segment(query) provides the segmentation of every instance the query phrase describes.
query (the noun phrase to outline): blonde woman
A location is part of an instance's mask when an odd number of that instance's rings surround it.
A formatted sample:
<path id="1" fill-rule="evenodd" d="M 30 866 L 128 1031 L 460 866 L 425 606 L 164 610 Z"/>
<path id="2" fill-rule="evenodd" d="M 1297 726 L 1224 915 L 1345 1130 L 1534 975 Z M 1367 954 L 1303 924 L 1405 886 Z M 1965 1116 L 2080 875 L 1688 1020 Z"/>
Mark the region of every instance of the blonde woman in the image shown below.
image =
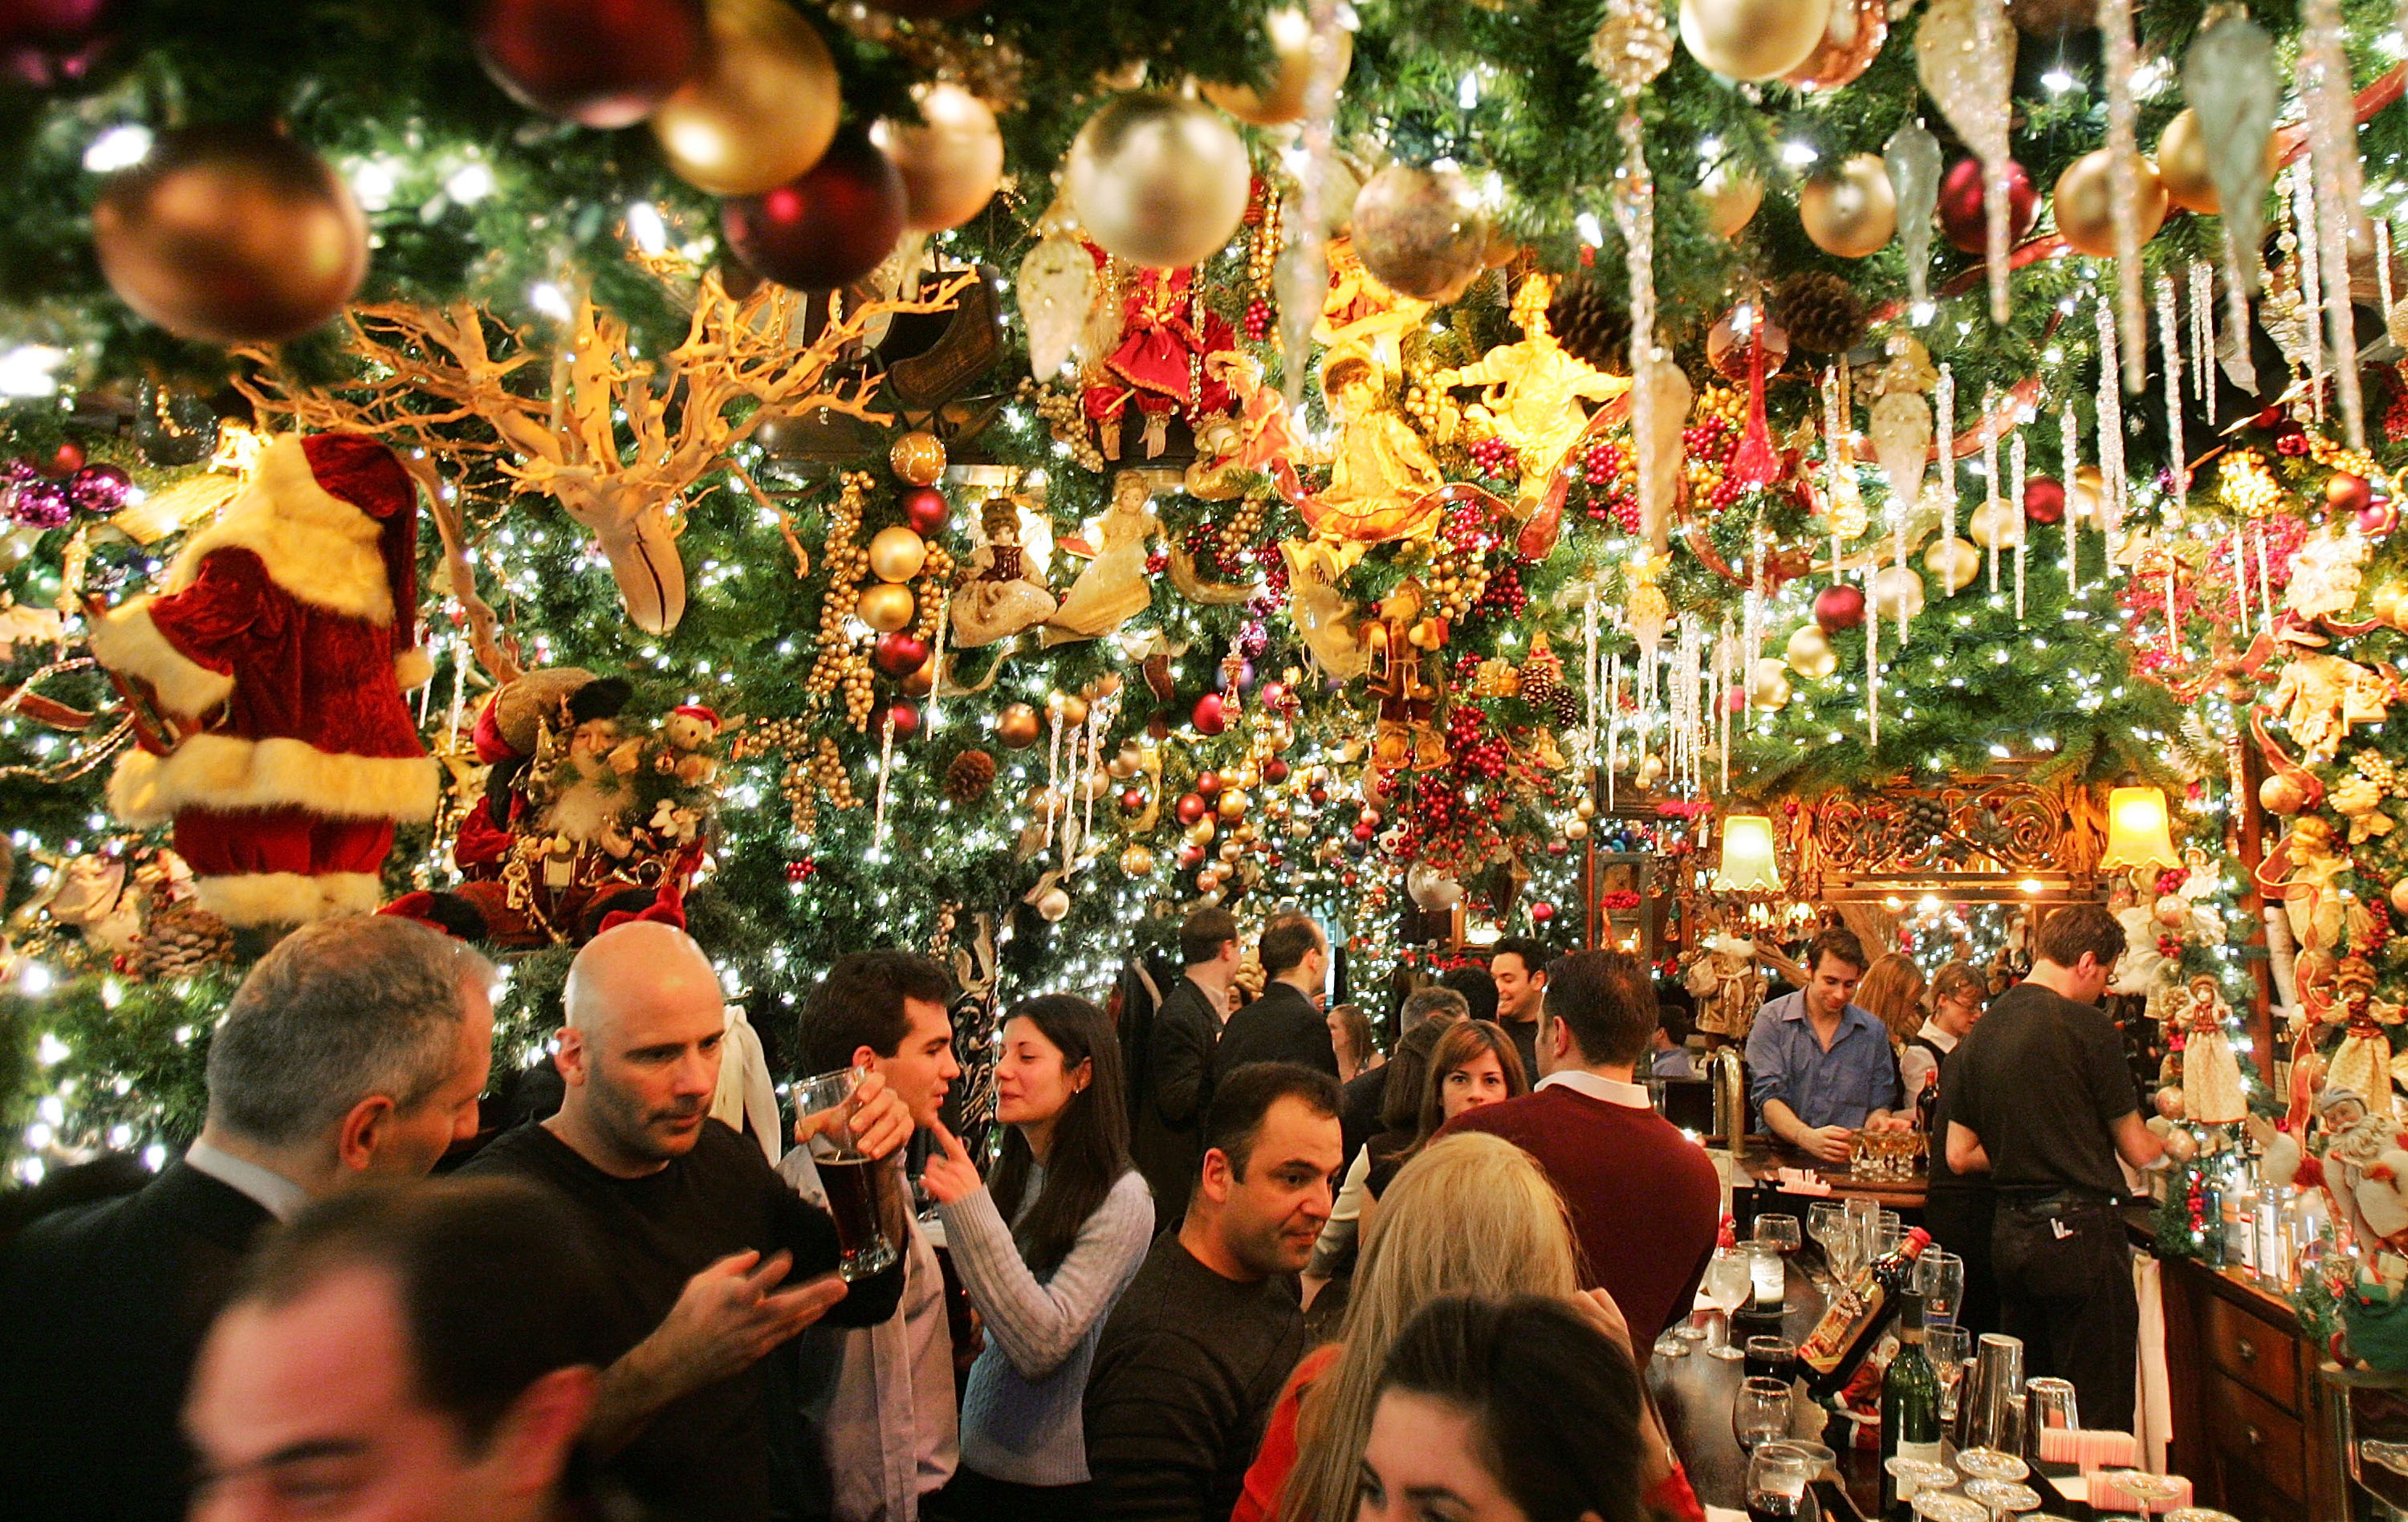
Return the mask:
<path id="1" fill-rule="evenodd" d="M 1923 1003 L 1926 979 L 1913 958 L 1897 952 L 1880 956 L 1867 971 L 1856 990 L 1854 1003 L 1880 1019 L 1887 1032 L 1895 1053 L 1915 1035 L 1925 1017 Z"/>
<path id="2" fill-rule="evenodd" d="M 1388 1350 L 1402 1328 L 1426 1303 L 1451 1293 L 1496 1299 L 1535 1294 L 1583 1307 L 1575 1243 L 1562 1202 L 1542 1171 L 1526 1153 L 1497 1137 L 1465 1133 L 1432 1142 L 1398 1173 L 1369 1235 L 1339 1342 L 1316 1350 L 1300 1364 L 1275 1409 L 1231 1522 L 1305 1522 L 1354 1517 L 1361 1463 Z M 1673 1472 L 1669 1446 L 1651 1415 L 1642 1443 L 1652 1457 L 1643 1479 L 1651 1487 Z"/>

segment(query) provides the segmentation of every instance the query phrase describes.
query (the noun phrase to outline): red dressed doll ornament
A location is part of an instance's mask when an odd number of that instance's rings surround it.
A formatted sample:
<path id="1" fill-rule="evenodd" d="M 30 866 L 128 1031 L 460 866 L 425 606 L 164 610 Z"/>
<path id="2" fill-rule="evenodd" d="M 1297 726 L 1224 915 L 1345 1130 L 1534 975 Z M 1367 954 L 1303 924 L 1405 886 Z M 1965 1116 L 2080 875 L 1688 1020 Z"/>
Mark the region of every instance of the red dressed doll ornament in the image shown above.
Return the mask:
<path id="1" fill-rule="evenodd" d="M 402 695 L 432 673 L 416 639 L 416 504 L 413 481 L 385 444 L 361 434 L 280 437 L 263 452 L 251 480 L 219 520 L 189 540 L 169 572 L 165 589 L 94 620 L 89 641 L 96 660 L 151 700 L 175 731 L 171 742 L 128 754 L 108 786 L 111 808 L 131 827 L 175 822 L 175 848 L 193 867 L 199 903 L 232 926 L 291 925 L 376 907 L 396 824 L 426 821 L 437 806 L 439 768 L 427 756 Z"/>
<path id="2" fill-rule="evenodd" d="M 1132 401 L 1144 420 L 1145 457 L 1160 457 L 1168 446 L 1168 424 L 1175 414 L 1194 425 L 1204 416 L 1230 412 L 1235 399 L 1213 361 L 1240 353 L 1235 330 L 1226 319 L 1208 307 L 1195 289 L 1194 269 L 1138 269 L 1124 288 L 1124 318 L 1119 343 L 1102 364 L 1106 373 L 1087 387 L 1083 397 L 1085 412 L 1097 430 L 1101 451 L 1107 459 L 1121 459 L 1123 425 Z M 1101 271 L 1109 276 L 1111 257 L 1090 247 Z"/>

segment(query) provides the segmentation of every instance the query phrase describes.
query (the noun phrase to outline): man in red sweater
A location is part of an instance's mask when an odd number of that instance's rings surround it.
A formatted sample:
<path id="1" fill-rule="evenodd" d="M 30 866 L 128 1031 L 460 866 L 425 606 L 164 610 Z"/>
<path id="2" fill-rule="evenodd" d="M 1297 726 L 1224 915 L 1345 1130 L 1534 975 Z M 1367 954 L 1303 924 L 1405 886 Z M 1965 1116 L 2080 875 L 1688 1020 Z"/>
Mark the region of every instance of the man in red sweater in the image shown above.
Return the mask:
<path id="1" fill-rule="evenodd" d="M 1566 1200 L 1585 1263 L 1586 1282 L 1608 1290 L 1626 1315 L 1635 1348 L 1647 1349 L 1665 1328 L 1686 1315 L 1717 1236 L 1721 1214 L 1720 1177 L 1705 1151 L 1656 1113 L 1633 1070 L 1646 1051 L 1658 1016 L 1648 966 L 1627 952 L 1593 950 L 1558 960 L 1549 970 L 1537 1040 L 1541 1079 L 1533 1094 L 1466 1111 L 1445 1128 L 1495 1133 L 1536 1157 Z"/>

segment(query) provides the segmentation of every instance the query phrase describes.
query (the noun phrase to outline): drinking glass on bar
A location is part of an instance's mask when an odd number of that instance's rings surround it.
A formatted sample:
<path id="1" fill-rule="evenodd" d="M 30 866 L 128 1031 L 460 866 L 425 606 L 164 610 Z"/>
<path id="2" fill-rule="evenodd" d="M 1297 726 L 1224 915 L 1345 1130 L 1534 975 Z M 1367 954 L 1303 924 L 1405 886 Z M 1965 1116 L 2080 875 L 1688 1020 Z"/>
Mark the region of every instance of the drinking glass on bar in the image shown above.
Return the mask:
<path id="1" fill-rule="evenodd" d="M 1786 1261 L 1780 1247 L 1760 1237 L 1745 1247 L 1753 1296 L 1752 1312 L 1758 1316 L 1778 1316 L 1784 1306 L 1786 1294 Z"/>
<path id="2" fill-rule="evenodd" d="M 837 1230 L 840 1254 L 838 1274 L 849 1284 L 890 1270 L 900 1256 L 893 1224 L 899 1212 L 899 1171 L 891 1159 L 873 1159 L 861 1150 L 851 1126 L 858 1107 L 852 1098 L 863 1070 L 848 1068 L 802 1081 L 795 1089 L 795 1100 L 812 1164 L 820 1178 Z"/>
<path id="3" fill-rule="evenodd" d="M 1769 1443 L 1786 1435 L 1790 1425 L 1792 1391 L 1791 1384 L 1779 1380 L 1751 1377 L 1743 1379 L 1734 1402 L 1732 1417 L 1733 1436 L 1742 1450 L 1753 1452 L 1759 1443 Z"/>
<path id="4" fill-rule="evenodd" d="M 2038 1454 L 2042 1434 L 2054 1428 L 2074 1432 L 2080 1429 L 2076 1391 L 2071 1382 L 2060 1378 L 2034 1377 L 2026 1382 L 2027 1448 L 2034 1455 Z"/>
<path id="5" fill-rule="evenodd" d="M 1927 1326 L 1925 1329 L 1926 1355 L 1934 1366 L 1941 1384 L 1941 1414 L 1943 1429 L 1953 1431 L 1958 1416 L 1960 1387 L 1971 1357 L 1971 1333 L 1960 1326 Z"/>
<path id="6" fill-rule="evenodd" d="M 1913 1283 L 1916 1293 L 1923 1298 L 1927 1331 L 1936 1325 L 1954 1325 L 1962 1304 L 1965 1283 L 1965 1265 L 1962 1257 L 1935 1247 L 1928 1248 L 1916 1261 Z"/>
<path id="7" fill-rule="evenodd" d="M 1721 1343 L 1711 1343 L 1706 1351 L 1713 1357 L 1725 1359 L 1743 1358 L 1743 1352 L 1728 1344 L 1728 1315 L 1750 1299 L 1752 1291 L 1748 1256 L 1742 1250 L 1717 1248 L 1711 1257 L 1699 1288 L 1710 1306 L 1725 1315 L 1725 1330 Z"/>
<path id="8" fill-rule="evenodd" d="M 1967 1442 L 1970 1448 L 2012 1454 L 2020 1452 L 2024 1356 L 2021 1340 L 2000 1333 L 1985 1333 L 1979 1340 L 1969 1392 L 1972 1403 L 1968 1419 Z M 2023 1476 L 1985 1476 L 2019 1478 Z"/>
<path id="9" fill-rule="evenodd" d="M 1772 1244 L 1785 1256 L 1796 1252 L 1802 1244 L 1802 1236 L 1799 1220 L 1796 1216 L 1784 1213 L 1764 1213 L 1755 1217 L 1755 1240 Z"/>
<path id="10" fill-rule="evenodd" d="M 1779 1335 L 1751 1336 L 1745 1343 L 1743 1372 L 1745 1376 L 1770 1378 L 1790 1383 L 1796 1378 L 1797 1344 L 1792 1339 Z"/>
<path id="11" fill-rule="evenodd" d="M 1813 1202 L 1810 1208 L 1807 1222 L 1807 1231 L 1823 1249 L 1825 1267 L 1819 1282 L 1828 1288 L 1837 1277 L 1838 1250 L 1834 1244 L 1847 1228 L 1844 1201 L 1826 1199 Z"/>
<path id="12" fill-rule="evenodd" d="M 1808 1487 L 1813 1475 L 1809 1457 L 1783 1443 L 1767 1443 L 1751 1456 L 1747 1472 L 1745 1501 L 1751 1522 L 1793 1522 L 1811 1514 Z"/>

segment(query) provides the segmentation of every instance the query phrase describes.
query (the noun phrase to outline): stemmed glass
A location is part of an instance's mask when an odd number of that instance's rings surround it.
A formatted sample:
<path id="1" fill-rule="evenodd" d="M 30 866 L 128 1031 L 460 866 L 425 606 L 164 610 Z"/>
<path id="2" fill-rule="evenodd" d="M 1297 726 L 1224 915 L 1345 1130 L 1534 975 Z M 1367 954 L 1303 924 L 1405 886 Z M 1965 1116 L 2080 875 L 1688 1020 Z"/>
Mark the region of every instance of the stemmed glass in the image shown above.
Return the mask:
<path id="1" fill-rule="evenodd" d="M 1837 1200 L 1818 1200 L 1811 1205 L 1807 1220 L 1807 1231 L 1822 1248 L 1826 1263 L 1817 1282 L 1828 1290 L 1836 1277 L 1837 1241 L 1846 1229 L 1846 1213 L 1844 1202 Z"/>
<path id="2" fill-rule="evenodd" d="M 1802 1243 L 1799 1223 L 1796 1216 L 1784 1213 L 1767 1213 L 1756 1216 L 1755 1224 L 1756 1240 L 1772 1244 L 1785 1256 L 1798 1251 Z"/>
<path id="3" fill-rule="evenodd" d="M 1971 1481 L 2022 1482 L 2029 1475 L 2028 1466 L 2019 1456 L 2000 1450 L 1976 1447 L 1961 1450 L 1956 1456 L 1956 1467 Z"/>
<path id="4" fill-rule="evenodd" d="M 1966 1496 L 1988 1508 L 1994 1521 L 2016 1514 L 2037 1510 L 2042 1503 L 2038 1493 L 2028 1485 L 2007 1480 L 1974 1479 L 1962 1487 Z"/>
<path id="5" fill-rule="evenodd" d="M 1742 1450 L 1753 1452 L 1758 1445 L 1786 1435 L 1791 1416 L 1791 1386 L 1784 1381 L 1762 1378 L 1744 1378 L 1734 1402 L 1732 1420 L 1734 1437 Z"/>
<path id="6" fill-rule="evenodd" d="M 1886 1460 L 1885 1467 L 1895 1483 L 1895 1490 L 1900 1501 L 1910 1503 L 1916 1495 L 1928 1490 L 1947 1490 L 1957 1482 L 1956 1472 L 1948 1465 L 1898 1455 Z"/>
<path id="7" fill-rule="evenodd" d="M 1925 1489 L 1917 1492 L 1911 1504 L 1915 1516 L 1925 1522 L 1993 1522 L 1986 1507 L 1966 1496 L 1942 1489 Z"/>
<path id="8" fill-rule="evenodd" d="M 1752 1519 L 1796 1518 L 1808 1515 L 1807 1488 L 1813 1476 L 1812 1459 L 1786 1444 L 1766 1442 L 1751 1455 L 1747 1470 L 1745 1503 Z"/>
<path id="9" fill-rule="evenodd" d="M 1952 1429 L 1956 1420 L 1960 1389 L 1971 1354 L 1971 1339 L 1968 1329 L 1957 1326 L 1927 1327 L 1925 1333 L 1926 1355 L 1934 1367 L 1941 1385 L 1941 1416 L 1943 1429 Z"/>
<path id="10" fill-rule="evenodd" d="M 1744 1358 L 1744 1351 L 1729 1343 L 1728 1320 L 1730 1314 L 1753 1294 L 1748 1255 L 1742 1250 L 1717 1248 L 1709 1262 L 1700 1287 L 1710 1306 L 1723 1314 L 1725 1329 L 1722 1339 L 1706 1348 L 1710 1356 L 1725 1359 Z"/>
<path id="11" fill-rule="evenodd" d="M 2182 1493 L 2185 1485 L 2180 1480 L 2135 1469 L 2104 1472 L 2101 1477 L 2104 1481 L 2143 1502 L 2143 1515 L 2155 1504 L 2174 1499 Z"/>

